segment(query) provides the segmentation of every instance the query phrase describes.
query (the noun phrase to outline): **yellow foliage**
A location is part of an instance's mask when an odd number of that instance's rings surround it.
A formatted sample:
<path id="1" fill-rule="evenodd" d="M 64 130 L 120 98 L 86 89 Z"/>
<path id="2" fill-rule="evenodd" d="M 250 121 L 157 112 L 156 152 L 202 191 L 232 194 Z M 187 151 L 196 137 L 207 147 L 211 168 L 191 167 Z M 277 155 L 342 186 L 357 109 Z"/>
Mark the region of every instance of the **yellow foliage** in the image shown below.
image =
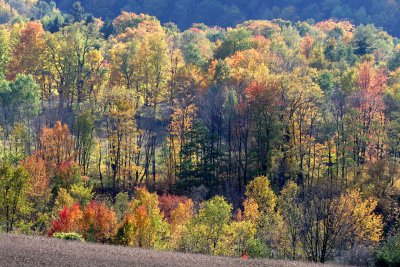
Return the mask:
<path id="1" fill-rule="evenodd" d="M 383 216 L 373 213 L 377 205 L 377 200 L 373 198 L 369 198 L 364 201 L 361 196 L 360 190 L 356 189 L 342 195 L 333 201 L 333 207 L 332 214 L 338 217 L 334 226 L 335 230 L 344 237 L 355 238 L 356 241 L 364 241 L 376 243 L 380 241 L 383 233 Z"/>

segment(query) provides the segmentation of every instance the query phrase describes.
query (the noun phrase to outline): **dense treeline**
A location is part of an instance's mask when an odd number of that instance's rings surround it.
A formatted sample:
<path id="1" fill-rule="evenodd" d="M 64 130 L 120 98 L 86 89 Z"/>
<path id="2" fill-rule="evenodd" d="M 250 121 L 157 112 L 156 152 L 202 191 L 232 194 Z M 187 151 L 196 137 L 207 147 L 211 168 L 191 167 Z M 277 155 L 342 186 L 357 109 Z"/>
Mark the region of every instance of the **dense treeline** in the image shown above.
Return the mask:
<path id="1" fill-rule="evenodd" d="M 54 20 L 52 24 L 64 23 L 70 21 L 71 17 L 80 12 L 86 13 L 86 15 L 92 14 L 96 17 L 100 17 L 107 21 L 112 20 L 123 11 L 149 14 L 157 17 L 162 23 L 173 22 L 181 29 L 187 29 L 194 23 L 203 23 L 210 26 L 216 25 L 223 27 L 234 26 L 247 20 L 271 20 L 279 17 L 293 22 L 309 20 L 320 21 L 329 19 L 348 20 L 356 24 L 374 24 L 397 36 L 400 34 L 400 4 L 398 0 L 366 0 L 362 1 L 328 0 L 323 1 L 307 0 L 286 0 L 282 1 L 270 0 L 228 0 L 205 0 L 201 1 L 191 0 L 106 0 L 83 0 L 79 1 L 73 0 L 0 0 L 0 22 L 16 18 L 21 19 L 18 15 L 38 19 L 45 15 L 52 8 L 58 7 L 65 13 L 61 15 L 60 11 L 53 12 L 46 20 Z"/>
<path id="2" fill-rule="evenodd" d="M 390 250 L 398 232 L 400 184 L 399 173 L 400 143 L 400 49 L 396 39 L 372 25 L 356 26 L 346 21 L 301 22 L 294 24 L 284 20 L 248 21 L 228 29 L 197 24 L 182 33 L 173 23 L 162 25 L 155 17 L 124 12 L 111 23 L 104 22 L 84 13 L 78 5 L 72 16 L 66 16 L 47 4 L 45 12 L 32 21 L 16 20 L 0 27 L 0 97 L 1 109 L 0 226 L 2 230 L 49 234 L 75 232 L 83 236 L 84 240 L 222 255 L 303 259 L 318 261 L 336 260 L 356 264 L 366 264 L 374 247 L 389 236 L 389 241 L 376 253 L 382 261 L 388 260 L 384 250 Z"/>
<path id="3" fill-rule="evenodd" d="M 205 0 L 201 1 L 191 0 L 150 0 L 81 0 L 82 5 L 88 12 L 93 13 L 96 17 L 111 18 L 115 18 L 122 11 L 129 11 L 139 13 L 144 13 L 156 16 L 163 22 L 173 21 L 181 28 L 188 28 L 195 22 L 200 22 L 208 25 L 233 26 L 246 20 L 282 18 L 294 22 L 301 20 L 313 19 L 317 21 L 325 20 L 331 18 L 352 20 L 357 24 L 364 24 L 373 23 L 384 28 L 393 34 L 400 35 L 400 3 L 396 0 L 354 0 L 350 1 L 342 0 L 327 0 L 323 1 L 307 0 L 285 0 L 281 1 L 273 0 Z M 58 6 L 65 12 L 70 12 L 72 6 L 77 0 L 55 0 Z"/>

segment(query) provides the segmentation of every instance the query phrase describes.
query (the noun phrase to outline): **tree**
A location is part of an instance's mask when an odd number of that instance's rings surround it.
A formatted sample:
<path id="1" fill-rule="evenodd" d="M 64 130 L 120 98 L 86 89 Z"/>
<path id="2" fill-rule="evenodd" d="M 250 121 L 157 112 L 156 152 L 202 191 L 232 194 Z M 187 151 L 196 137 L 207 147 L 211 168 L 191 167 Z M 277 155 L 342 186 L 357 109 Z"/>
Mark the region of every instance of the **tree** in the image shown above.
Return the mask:
<path id="1" fill-rule="evenodd" d="M 382 216 L 377 214 L 374 212 L 377 206 L 377 200 L 373 198 L 363 199 L 360 190 L 356 189 L 343 194 L 333 202 L 333 208 L 332 212 L 339 217 L 339 221 L 332 226 L 337 227 L 336 231 L 338 231 L 338 236 L 353 245 L 358 242 L 364 242 L 368 245 L 371 243 L 378 243 L 381 239 L 383 232 Z"/>
<path id="2" fill-rule="evenodd" d="M 185 205 L 189 200 L 185 197 L 184 196 L 170 195 L 163 195 L 158 197 L 160 211 L 163 213 L 163 216 L 166 220 L 170 222 L 171 216 L 172 211 L 173 211 L 178 208 L 179 205 L 181 204 Z"/>
<path id="3" fill-rule="evenodd" d="M 233 222 L 227 226 L 226 226 L 224 234 L 222 235 L 217 244 L 214 254 L 218 255 L 238 257 L 244 255 L 248 250 L 248 245 L 249 241 L 254 240 L 255 235 L 256 233 L 256 229 L 255 224 L 249 221 L 241 221 L 237 222 Z"/>
<path id="4" fill-rule="evenodd" d="M 200 252 L 212 254 L 217 247 L 217 243 L 223 234 L 225 229 L 230 221 L 231 217 L 232 206 L 221 196 L 217 196 L 203 203 L 197 215 L 193 217 L 192 222 L 188 224 L 183 234 L 181 246 L 181 251 Z"/>
<path id="5" fill-rule="evenodd" d="M 3 147 L 3 151 L 5 154 L 6 145 L 9 140 L 13 128 L 24 126 L 27 127 L 26 139 L 22 141 L 24 142 L 22 154 L 29 154 L 33 140 L 31 128 L 33 119 L 40 113 L 40 94 L 38 86 L 32 76 L 28 76 L 20 74 L 19 73 L 13 82 L 2 81 L 0 87 L 0 101 L 2 105 L 1 123 L 4 131 Z M 10 142 L 10 150 L 12 151 L 14 148 Z"/>
<path id="6" fill-rule="evenodd" d="M 251 33 L 247 29 L 241 28 L 237 28 L 239 29 L 233 29 L 227 32 L 226 37 L 226 39 L 216 51 L 215 55 L 217 59 L 218 58 L 225 59 L 225 58 L 235 54 L 236 52 L 250 49 L 253 45 L 253 43 L 251 39 Z"/>
<path id="7" fill-rule="evenodd" d="M 129 212 L 122 223 L 118 228 L 117 237 L 118 242 L 122 244 L 147 248 L 164 248 L 167 246 L 166 239 L 169 234 L 169 225 L 164 219 L 158 207 L 158 195 L 150 193 L 144 188 L 137 188 L 135 192 L 135 197 L 130 204 Z"/>
<path id="8" fill-rule="evenodd" d="M 19 74 L 29 75 L 30 74 L 35 77 L 39 77 L 40 68 L 41 64 L 37 62 L 42 62 L 45 52 L 45 48 L 44 31 L 41 23 L 32 21 L 32 22 L 27 23 L 25 27 L 21 31 L 19 35 L 18 43 L 14 47 L 12 53 L 12 59 L 9 65 L 8 69 L 7 78 L 10 80 L 14 80 L 17 76 Z"/>
<path id="9" fill-rule="evenodd" d="M 361 244 L 367 247 L 380 240 L 382 232 L 382 217 L 374 213 L 377 202 L 373 198 L 363 200 L 359 190 L 350 191 L 335 197 L 329 189 L 321 186 L 318 191 L 312 190 L 306 193 L 301 209 L 302 216 L 301 217 L 302 229 L 300 237 L 302 241 L 304 252 L 308 259 L 317 262 L 324 262 L 330 259 L 335 250 L 347 250 L 357 244 Z"/>
<path id="10" fill-rule="evenodd" d="M 134 142 L 136 134 L 135 129 L 136 122 L 134 118 L 137 111 L 134 105 L 135 97 L 132 92 L 125 89 L 114 88 L 104 96 L 104 107 L 105 111 L 104 118 L 104 123 L 108 144 L 108 160 L 110 175 L 112 182 L 112 188 L 115 195 L 117 192 L 119 183 L 122 179 L 122 188 L 130 187 L 141 183 L 142 181 L 139 176 L 139 167 L 134 163 L 139 163 L 134 159 L 138 156 L 136 143 Z M 102 173 L 99 173 L 100 177 L 102 177 Z"/>
<path id="11" fill-rule="evenodd" d="M 247 185 L 245 193 L 248 199 L 245 202 L 244 218 L 255 225 L 256 229 L 255 237 L 259 240 L 264 243 L 266 247 L 271 248 L 279 256 L 284 250 L 284 240 L 282 236 L 285 232 L 284 222 L 280 212 L 276 210 L 277 198 L 270 186 L 269 178 L 265 177 L 257 177 Z"/>
<path id="12" fill-rule="evenodd" d="M 0 201 L 1 212 L 0 215 L 2 219 L 2 228 L 7 232 L 13 231 L 15 227 L 19 225 L 29 209 L 25 193 L 27 188 L 27 184 L 29 177 L 28 173 L 21 167 L 15 167 L 7 163 L 3 163 L 0 169 L 0 190 L 2 197 Z"/>
<path id="13" fill-rule="evenodd" d="M 93 53 L 101 46 L 100 39 L 100 27 L 95 23 L 90 23 L 86 24 L 81 22 L 62 28 L 62 30 L 53 34 L 46 34 L 45 38 L 46 42 L 47 60 L 43 66 L 44 78 L 43 90 L 51 86 L 49 92 L 45 92 L 48 96 L 50 103 L 54 88 L 58 95 L 58 115 L 60 119 L 64 117 L 65 108 L 71 109 L 74 104 L 81 105 L 93 91 L 93 85 L 90 81 L 97 77 L 102 66 L 98 61 L 95 68 L 88 64 L 93 63 Z"/>
<path id="14" fill-rule="evenodd" d="M 0 54 L 0 72 L 3 78 L 4 77 L 6 76 L 6 70 L 10 60 L 11 60 L 12 54 L 12 49 L 10 40 L 11 36 L 10 30 L 3 26 L 0 30 L 0 41 L 1 45 Z"/>
<path id="15" fill-rule="evenodd" d="M 94 242 L 94 241 L 103 243 L 112 240 L 115 234 L 117 224 L 117 220 L 115 212 L 113 210 L 109 209 L 102 203 L 92 201 L 86 208 L 83 212 L 82 221 L 82 232 L 85 240 Z"/>
<path id="16" fill-rule="evenodd" d="M 155 17 L 143 14 L 138 14 L 126 12 L 122 12 L 113 22 L 113 24 L 117 34 L 120 34 L 124 32 L 128 28 L 134 28 L 138 27 L 139 24 L 146 21 L 152 21 L 156 19 Z"/>
<path id="17" fill-rule="evenodd" d="M 71 197 L 73 197 L 75 201 L 81 205 L 81 207 L 87 207 L 89 203 L 91 203 L 94 196 L 94 193 L 92 192 L 93 188 L 91 186 L 87 187 L 85 187 L 84 183 L 80 182 L 78 182 L 71 185 L 70 192 Z"/>
<path id="18" fill-rule="evenodd" d="M 63 163 L 67 164 L 71 165 L 74 158 L 73 139 L 67 124 L 63 124 L 59 121 L 57 121 L 53 128 L 44 127 L 41 131 L 39 139 L 39 148 L 37 152 L 39 156 L 43 158 L 46 162 L 48 171 L 54 173 L 58 167 Z"/>
<path id="19" fill-rule="evenodd" d="M 258 206 L 261 211 L 264 212 L 273 211 L 275 208 L 277 199 L 275 194 L 271 188 L 270 183 L 268 178 L 264 176 L 256 178 L 247 185 L 246 190 L 246 195 L 249 199 L 253 199 Z"/>
<path id="20" fill-rule="evenodd" d="M 370 25 L 361 26 L 357 27 L 354 37 L 353 41 L 354 53 L 358 55 L 362 55 L 375 53 L 379 51 L 384 54 L 391 49 L 393 49 L 393 41 L 387 33 L 381 31 L 373 25 L 369 24 Z"/>
<path id="21" fill-rule="evenodd" d="M 84 18 L 84 11 L 85 11 L 83 6 L 82 6 L 81 2 L 77 1 L 78 2 L 73 3 L 72 8 L 72 15 L 74 16 L 74 20 L 77 22 L 79 22 L 83 20 Z"/>
<path id="22" fill-rule="evenodd" d="M 55 202 L 53 206 L 53 212 L 54 216 L 57 216 L 59 212 L 65 208 L 71 208 L 74 204 L 78 203 L 77 202 L 69 193 L 66 189 L 62 188 L 60 188 L 57 193 L 57 195 L 55 199 Z"/>
<path id="23" fill-rule="evenodd" d="M 94 145 L 94 119 L 92 115 L 88 112 L 83 112 L 85 113 L 80 114 L 76 120 L 74 127 L 76 135 L 75 142 L 75 149 L 77 152 L 77 161 L 83 170 L 83 175 L 87 175 L 90 163 L 91 155 Z"/>
<path id="24" fill-rule="evenodd" d="M 30 214 L 27 218 L 27 221 L 32 224 L 32 230 L 42 232 L 46 230 L 47 224 L 49 221 L 48 210 L 48 206 L 51 196 L 50 184 L 50 180 L 47 172 L 45 162 L 41 159 L 35 156 L 30 156 L 22 161 L 20 164 L 25 170 L 29 176 L 27 183 L 26 196 L 26 200 L 30 203 L 31 207 Z"/>
<path id="25" fill-rule="evenodd" d="M 82 222 L 83 214 L 80 208 L 80 204 L 74 204 L 73 206 L 69 208 L 67 207 L 63 208 L 58 214 L 58 219 L 53 221 L 50 229 L 48 233 L 49 238 L 50 237 L 55 233 L 64 233 L 75 232 L 80 233 L 82 228 Z"/>
<path id="26" fill-rule="evenodd" d="M 286 234 L 288 250 L 288 256 L 293 259 L 301 258 L 301 247 L 302 245 L 300 241 L 301 221 L 300 191 L 300 190 L 296 183 L 289 181 L 282 190 L 279 197 L 278 202 L 278 208 L 282 215 L 282 217 L 285 223 L 285 228 L 287 229 Z"/>
<path id="27" fill-rule="evenodd" d="M 127 192 L 121 192 L 116 195 L 114 207 L 118 221 L 119 222 L 121 222 L 125 217 L 128 212 L 129 206 L 129 196 Z"/>
<path id="28" fill-rule="evenodd" d="M 179 248 L 179 243 L 181 240 L 183 232 L 185 228 L 186 223 L 187 224 L 192 220 L 193 216 L 193 203 L 191 199 L 188 199 L 183 202 L 179 203 L 177 207 L 171 211 L 169 220 L 171 227 L 172 244 L 172 248 L 177 249 Z"/>

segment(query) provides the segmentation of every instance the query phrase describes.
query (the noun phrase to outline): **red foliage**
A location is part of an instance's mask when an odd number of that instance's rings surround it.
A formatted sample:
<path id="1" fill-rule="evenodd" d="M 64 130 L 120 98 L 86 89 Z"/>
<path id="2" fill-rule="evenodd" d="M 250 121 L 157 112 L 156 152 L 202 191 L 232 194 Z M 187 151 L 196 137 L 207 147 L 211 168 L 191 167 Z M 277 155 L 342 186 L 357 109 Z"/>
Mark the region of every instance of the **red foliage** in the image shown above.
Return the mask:
<path id="1" fill-rule="evenodd" d="M 114 211 L 106 207 L 103 203 L 92 201 L 85 210 L 83 214 L 82 227 L 82 231 L 85 238 L 96 240 L 94 241 L 104 242 L 108 240 L 114 236 L 115 231 L 117 223 L 116 215 Z"/>
<path id="2" fill-rule="evenodd" d="M 177 208 L 180 203 L 185 203 L 189 200 L 188 199 L 187 197 L 172 195 L 161 195 L 163 196 L 159 196 L 159 207 L 161 211 L 164 215 L 164 218 L 168 221 L 170 221 L 171 213 L 173 210 Z"/>
<path id="3" fill-rule="evenodd" d="M 64 161 L 56 167 L 56 172 L 55 174 L 57 178 L 61 184 L 64 188 L 69 188 L 69 186 L 81 179 L 80 174 L 80 169 L 79 165 L 73 162 L 68 161 Z"/>
<path id="4" fill-rule="evenodd" d="M 270 80 L 266 83 L 253 82 L 250 86 L 248 86 L 245 90 L 246 99 L 251 107 L 254 108 L 261 107 L 259 108 L 265 109 L 270 112 L 272 112 L 274 107 L 277 107 L 279 104 L 279 100 L 278 96 L 279 92 L 279 85 L 280 87 L 279 81 L 275 80 Z"/>
<path id="5" fill-rule="evenodd" d="M 59 217 L 57 220 L 53 221 L 52 226 L 48 234 L 49 237 L 53 236 L 54 233 L 61 232 L 80 232 L 82 215 L 82 212 L 79 204 L 75 204 L 70 208 L 66 207 L 62 210 L 59 213 Z"/>
<path id="6" fill-rule="evenodd" d="M 66 207 L 59 212 L 59 218 L 53 222 L 48 235 L 50 237 L 57 232 L 75 232 L 83 235 L 85 239 L 93 241 L 104 242 L 108 240 L 114 236 L 117 223 L 115 212 L 113 210 L 109 209 L 102 203 L 92 201 L 82 212 L 80 205 L 76 204 L 69 208 Z"/>

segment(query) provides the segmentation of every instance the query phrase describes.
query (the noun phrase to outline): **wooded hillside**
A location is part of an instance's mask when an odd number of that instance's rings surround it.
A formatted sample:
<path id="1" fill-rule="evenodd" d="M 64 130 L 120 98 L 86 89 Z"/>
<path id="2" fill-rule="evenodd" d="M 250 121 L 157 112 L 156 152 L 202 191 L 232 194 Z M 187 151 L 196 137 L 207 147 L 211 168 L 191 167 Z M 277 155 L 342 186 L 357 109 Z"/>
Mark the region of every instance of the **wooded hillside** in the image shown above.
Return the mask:
<path id="1" fill-rule="evenodd" d="M 69 232 L 91 241 L 220 255 L 304 259 L 323 262 L 331 260 L 362 265 L 371 261 L 374 248 L 376 260 L 389 261 L 386 249 L 397 252 L 400 186 L 399 169 L 400 147 L 400 49 L 397 39 L 373 25 L 356 26 L 346 21 L 299 22 L 295 23 L 280 19 L 247 21 L 232 28 L 210 27 L 198 23 L 183 32 L 173 23 L 162 24 L 153 16 L 124 12 L 112 21 L 105 22 L 88 14 L 77 4 L 70 15 L 61 14 L 53 5 L 31 6 L 37 19 L 24 19 L 22 8 L 17 10 L 18 14 L 0 27 L 0 116 L 1 136 L 0 193 L 0 230 L 64 236 Z M 380 242 L 386 239 L 387 243 L 379 248 Z"/>

